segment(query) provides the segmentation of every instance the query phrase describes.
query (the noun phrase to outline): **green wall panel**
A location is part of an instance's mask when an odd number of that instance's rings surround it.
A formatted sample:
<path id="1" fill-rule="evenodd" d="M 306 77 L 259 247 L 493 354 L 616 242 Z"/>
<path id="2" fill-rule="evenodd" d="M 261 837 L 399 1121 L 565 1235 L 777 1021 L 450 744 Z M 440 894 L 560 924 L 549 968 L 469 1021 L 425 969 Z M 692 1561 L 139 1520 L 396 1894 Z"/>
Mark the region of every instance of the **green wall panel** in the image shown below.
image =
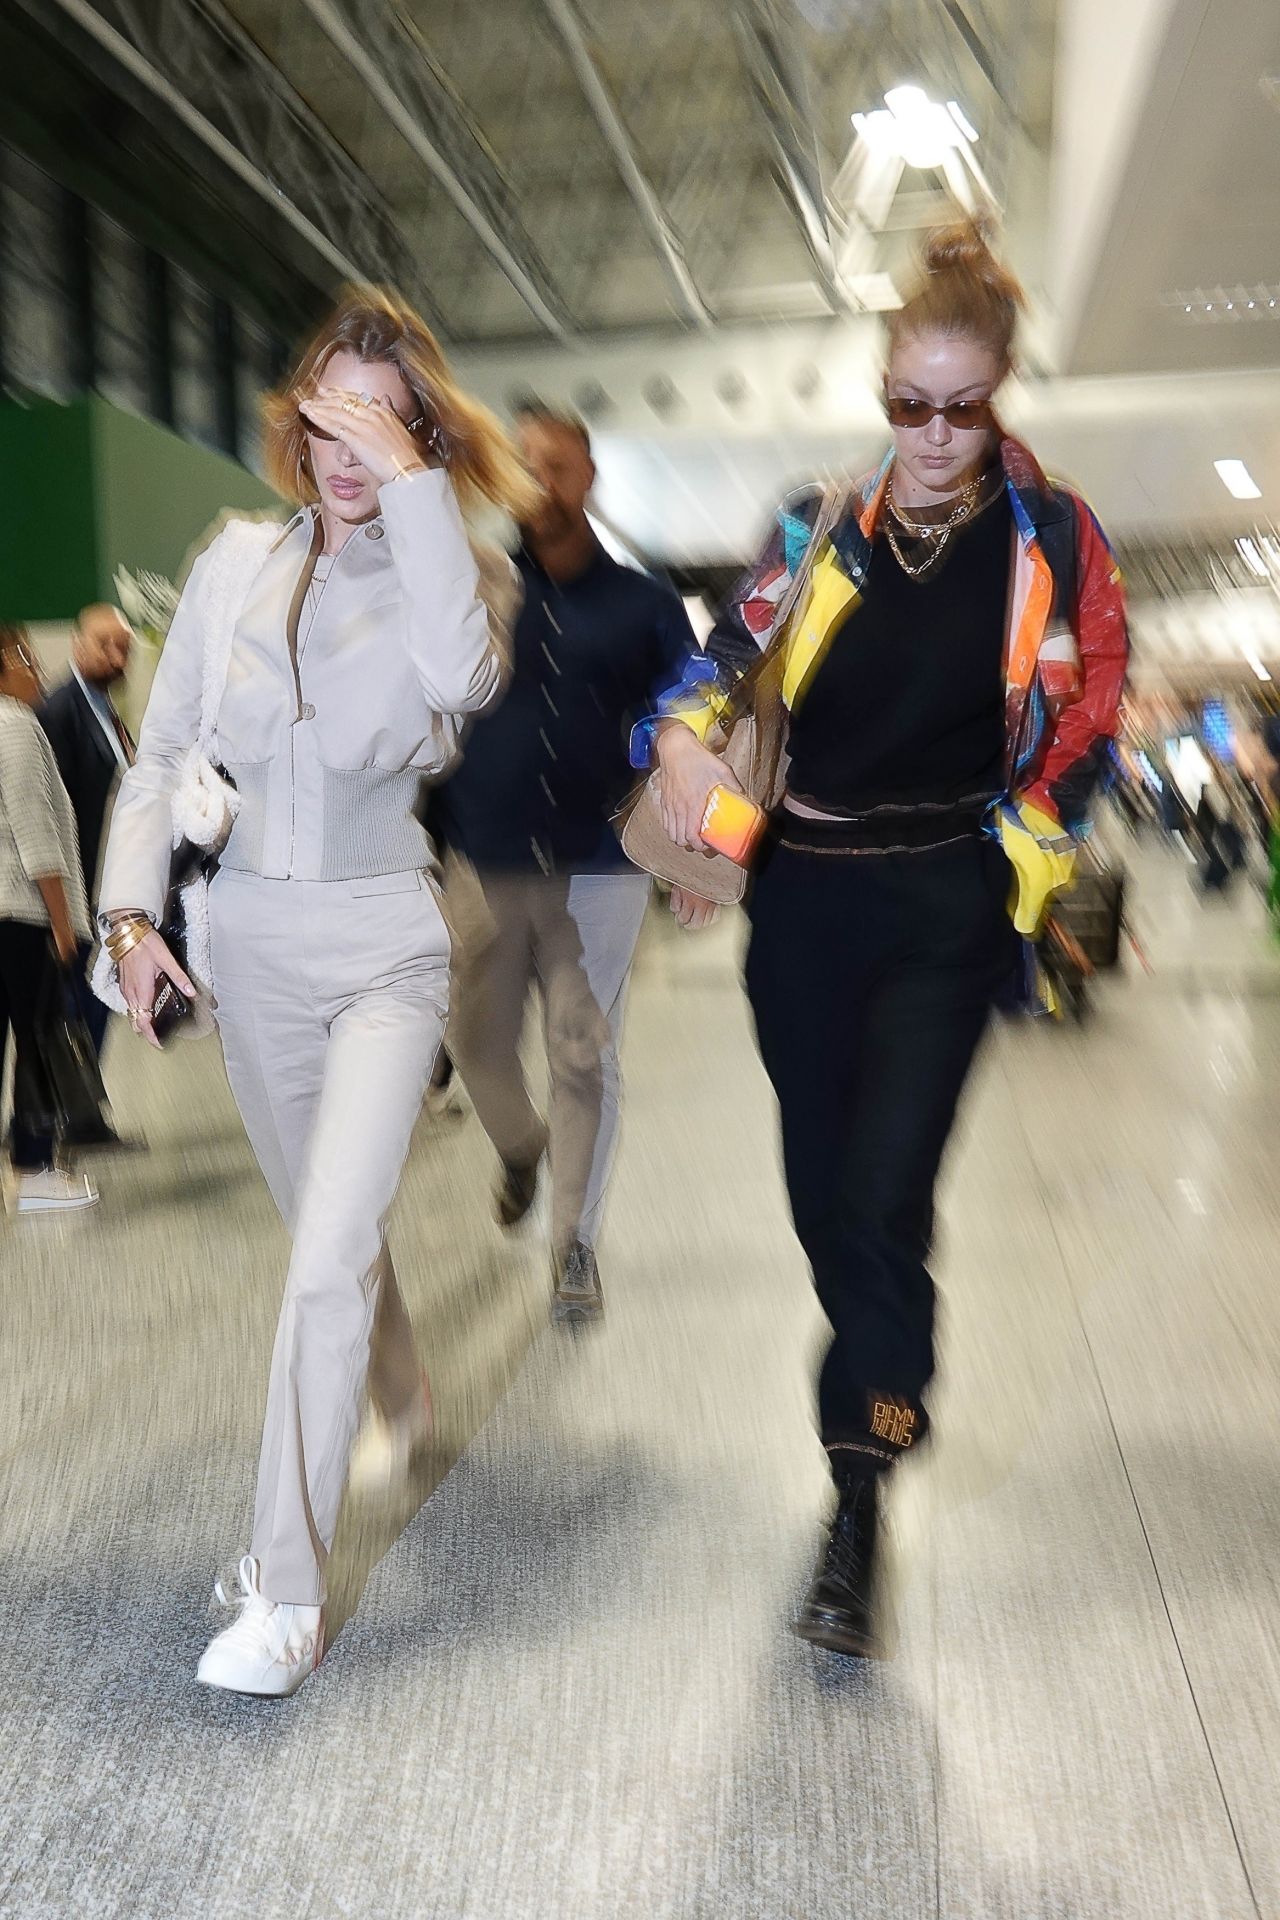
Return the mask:
<path id="1" fill-rule="evenodd" d="M 98 564 L 89 404 L 66 406 L 35 399 L 29 403 L 0 400 L 0 469 L 6 476 L 6 510 L 0 536 L 0 619 L 15 621 L 59 620 L 98 596 Z"/>
<path id="2" fill-rule="evenodd" d="M 154 571 L 178 581 L 191 550 L 226 509 L 283 510 L 279 498 L 250 472 L 224 456 L 192 444 L 149 421 L 91 398 L 97 565 L 100 597 L 114 598 L 113 580 L 117 566 Z"/>
<path id="3" fill-rule="evenodd" d="M 151 422 L 91 397 L 72 403 L 0 401 L 0 465 L 10 480 L 10 505 L 0 540 L 0 620 L 68 620 L 90 600 L 113 598 L 116 567 L 158 572 L 177 580 L 192 549 L 226 509 L 283 511 L 283 504 L 262 482 L 233 460 L 188 442 Z"/>

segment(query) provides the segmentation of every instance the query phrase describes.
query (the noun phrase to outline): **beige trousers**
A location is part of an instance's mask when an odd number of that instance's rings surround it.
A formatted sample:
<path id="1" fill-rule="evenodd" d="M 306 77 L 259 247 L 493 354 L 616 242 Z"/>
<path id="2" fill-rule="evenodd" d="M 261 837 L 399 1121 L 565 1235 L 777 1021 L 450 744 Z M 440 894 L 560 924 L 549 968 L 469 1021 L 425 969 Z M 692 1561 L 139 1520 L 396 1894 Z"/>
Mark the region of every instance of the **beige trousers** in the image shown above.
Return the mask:
<path id="1" fill-rule="evenodd" d="M 406 1410 L 422 1386 L 412 1333 L 385 1244 L 384 1230 L 443 1031 L 448 1005 L 449 937 L 433 891 L 418 871 L 361 881 L 317 882 L 269 880 L 223 869 L 210 890 L 212 953 L 219 1027 L 229 1080 L 255 1154 L 293 1241 L 269 1379 L 251 1549 L 260 1562 L 262 1593 L 271 1600 L 315 1605 L 324 1595 L 324 1576 L 366 1383 L 374 1406 L 389 1416 Z"/>
<path id="2" fill-rule="evenodd" d="M 618 1052 L 627 985 L 650 891 L 649 877 L 634 870 L 565 876 L 478 871 L 452 853 L 446 865 L 445 893 L 455 944 L 448 1046 L 487 1134 L 505 1162 L 528 1165 L 548 1146 L 552 1184 L 552 1248 L 560 1255 L 575 1239 L 596 1246 L 620 1120 L 621 1081 Z M 518 1050 L 528 996 L 535 981 L 541 994 L 550 1087 L 549 1117 L 544 1122 L 530 1098 Z"/>

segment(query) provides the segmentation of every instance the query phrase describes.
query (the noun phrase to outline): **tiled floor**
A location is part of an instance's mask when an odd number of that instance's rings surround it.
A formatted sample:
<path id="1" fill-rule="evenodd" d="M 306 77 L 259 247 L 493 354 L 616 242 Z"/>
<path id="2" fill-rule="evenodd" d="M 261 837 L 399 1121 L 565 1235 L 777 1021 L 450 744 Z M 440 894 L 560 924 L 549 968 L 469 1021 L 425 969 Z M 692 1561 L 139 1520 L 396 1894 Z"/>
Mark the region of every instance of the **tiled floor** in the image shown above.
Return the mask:
<path id="1" fill-rule="evenodd" d="M 21 1916 L 395 1916 L 477 1920 L 864 1920 L 1192 1920 L 1280 1916 L 1277 1416 L 1280 1361 L 1280 966 L 1253 898 L 1202 905 L 1178 856 L 1148 849 L 1136 861 L 1135 921 L 1154 970 L 1109 982 L 1084 1030 L 1006 1027 L 989 1049 L 949 1172 L 939 1268 L 947 1299 L 937 1444 L 897 1487 L 898 1656 L 873 1670 L 814 1653 L 785 1631 L 809 1558 L 823 1480 L 807 1422 L 807 1376 L 821 1328 L 785 1221 L 769 1105 L 734 978 L 735 924 L 693 943 L 657 919 L 647 935 L 628 1031 L 630 1113 L 604 1265 L 611 1312 L 599 1338 L 566 1345 L 546 1330 L 538 1233 L 507 1243 L 484 1218 L 489 1166 L 474 1121 L 423 1126 L 396 1217 L 398 1259 L 437 1385 L 442 1447 L 411 1499 L 348 1504 L 335 1566 L 335 1612 L 352 1615 L 317 1678 L 284 1707 L 212 1696 L 191 1685 L 211 1572 L 241 1549 L 283 1241 L 243 1143 L 211 1042 L 154 1061 L 115 1036 L 112 1070 L 122 1121 L 149 1134 L 152 1151 L 102 1164 L 103 1206 L 81 1222 L 9 1222 L 0 1238 L 5 1396 L 0 1401 L 0 1912 Z"/>

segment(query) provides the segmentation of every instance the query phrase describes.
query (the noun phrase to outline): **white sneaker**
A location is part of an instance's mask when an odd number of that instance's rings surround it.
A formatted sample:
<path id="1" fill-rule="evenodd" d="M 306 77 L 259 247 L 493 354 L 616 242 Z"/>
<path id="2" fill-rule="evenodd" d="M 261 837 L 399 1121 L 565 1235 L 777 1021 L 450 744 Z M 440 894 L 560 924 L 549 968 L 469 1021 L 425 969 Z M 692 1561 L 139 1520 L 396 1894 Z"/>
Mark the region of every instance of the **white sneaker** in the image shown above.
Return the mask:
<path id="1" fill-rule="evenodd" d="M 270 1602 L 260 1594 L 258 1561 L 248 1554 L 239 1562 L 240 1595 L 228 1596 L 220 1581 L 215 1587 L 215 1597 L 221 1605 L 239 1607 L 237 1619 L 213 1639 L 198 1664 L 197 1681 L 212 1687 L 261 1697 L 287 1697 L 297 1690 L 320 1662 L 323 1652 L 323 1609 L 318 1606 Z"/>
<path id="2" fill-rule="evenodd" d="M 408 1480 L 416 1456 L 429 1445 L 434 1431 L 434 1420 L 428 1380 L 424 1374 L 421 1398 L 404 1414 L 390 1422 L 374 1413 L 366 1423 L 353 1450 L 348 1477 L 350 1487 L 356 1492 L 385 1495 Z"/>
<path id="3" fill-rule="evenodd" d="M 20 1213 L 63 1211 L 82 1209 L 95 1205 L 99 1198 L 98 1190 L 86 1176 L 72 1174 L 56 1168 L 19 1171 L 16 1176 L 16 1210 Z"/>

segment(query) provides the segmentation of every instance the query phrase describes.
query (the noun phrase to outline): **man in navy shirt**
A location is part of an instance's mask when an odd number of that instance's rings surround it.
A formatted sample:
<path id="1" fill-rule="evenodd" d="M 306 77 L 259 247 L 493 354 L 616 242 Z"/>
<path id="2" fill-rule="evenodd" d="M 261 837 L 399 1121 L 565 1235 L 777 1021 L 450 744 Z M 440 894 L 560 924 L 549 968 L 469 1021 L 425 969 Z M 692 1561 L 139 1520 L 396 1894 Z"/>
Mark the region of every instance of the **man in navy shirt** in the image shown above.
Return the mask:
<path id="1" fill-rule="evenodd" d="M 549 1150 L 552 1193 L 553 1319 L 574 1323 L 597 1318 L 604 1309 L 595 1252 L 619 1118 L 618 1045 L 626 988 L 651 883 L 624 858 L 610 819 L 635 780 L 628 763 L 628 733 L 663 688 L 678 680 L 695 643 L 683 606 L 672 588 L 609 558 L 596 537 L 584 508 L 596 475 L 586 428 L 574 418 L 531 408 L 517 420 L 522 451 L 544 494 L 516 559 L 525 592 L 514 632 L 511 679 L 503 703 L 475 723 L 459 770 L 434 797 L 431 820 L 448 849 L 447 890 L 456 943 L 449 1049 L 502 1165 L 494 1204 L 500 1223 L 513 1228 L 534 1200 L 540 1163 Z M 542 1005 L 550 1084 L 549 1114 L 543 1119 L 530 1098 L 518 1054 L 526 1000 L 536 982 Z"/>

